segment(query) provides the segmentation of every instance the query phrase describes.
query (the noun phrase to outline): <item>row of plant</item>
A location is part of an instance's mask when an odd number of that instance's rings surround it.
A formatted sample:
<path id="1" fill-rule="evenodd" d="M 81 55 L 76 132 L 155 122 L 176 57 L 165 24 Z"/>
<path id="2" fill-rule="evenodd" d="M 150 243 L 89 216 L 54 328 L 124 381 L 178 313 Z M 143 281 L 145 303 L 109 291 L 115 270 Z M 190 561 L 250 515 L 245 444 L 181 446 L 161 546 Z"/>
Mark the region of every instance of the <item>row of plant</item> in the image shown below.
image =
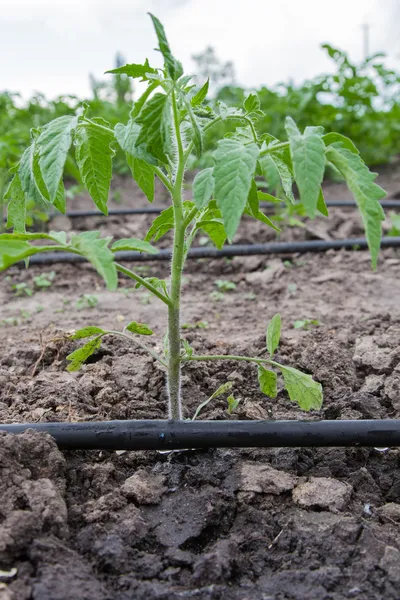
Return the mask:
<path id="1" fill-rule="evenodd" d="M 112 74 L 141 79 L 148 87 L 134 104 L 127 123 L 112 124 L 99 117 L 91 118 L 87 106 L 73 115 L 64 115 L 33 131 L 31 142 L 13 171 L 13 177 L 6 194 L 8 201 L 8 226 L 15 232 L 0 235 L 0 271 L 41 252 L 66 251 L 88 259 L 112 291 L 117 289 L 119 272 L 131 278 L 138 288 L 145 288 L 163 304 L 168 314 L 168 327 L 163 340 L 148 345 L 142 340 L 155 334 L 150 326 L 133 320 L 121 331 L 108 331 L 91 324 L 71 335 L 73 340 L 89 340 L 69 356 L 69 370 L 77 370 L 100 347 L 105 336 L 118 335 L 130 340 L 152 356 L 165 369 L 169 399 L 169 417 L 182 419 L 181 372 L 189 362 L 225 360 L 250 362 L 255 367 L 261 391 L 273 398 L 277 395 L 279 371 L 290 399 L 306 410 L 321 408 L 322 386 L 309 375 L 276 360 L 275 355 L 280 340 L 281 320 L 277 313 L 267 326 L 265 352 L 255 357 L 231 355 L 197 355 L 183 335 L 180 316 L 182 275 L 188 253 L 199 232 L 208 236 L 217 248 L 233 240 L 243 213 L 276 230 L 278 226 L 258 208 L 261 200 L 278 202 L 277 198 L 260 190 L 255 180 L 277 178 L 289 201 L 294 202 L 292 187 L 295 181 L 306 216 L 312 218 L 319 214 L 328 215 L 321 187 L 327 163 L 339 171 L 352 193 L 362 216 L 373 264 L 375 268 L 381 240 L 381 223 L 385 216 L 379 201 L 386 193 L 374 183 L 375 175 L 369 171 L 352 141 L 341 134 L 324 132 L 323 126 L 307 126 L 302 133 L 290 116 L 285 119 L 286 141 L 258 130 L 265 117 L 257 94 L 249 94 L 241 105 L 227 109 L 224 105 L 207 105 L 208 81 L 196 92 L 190 76 L 185 75 L 181 64 L 172 54 L 162 24 L 151 16 L 165 66 L 161 69 L 148 64 L 128 64 L 112 70 Z M 101 237 L 97 230 L 71 235 L 64 232 L 26 233 L 26 204 L 32 200 L 45 201 L 61 211 L 65 210 L 64 172 L 70 149 L 74 148 L 80 178 L 98 208 L 106 215 L 112 172 L 112 162 L 116 145 L 124 152 L 133 177 L 151 203 L 154 198 L 156 176 L 171 196 L 171 205 L 156 217 L 144 239 L 119 239 L 112 243 L 111 237 Z M 151 244 L 171 230 L 174 236 L 170 278 L 166 280 L 146 277 L 116 262 L 115 253 L 122 250 L 156 253 L 157 249 Z M 190 159 L 193 154 L 202 159 L 206 134 L 221 124 L 230 124 L 232 130 L 217 140 L 212 154 L 213 165 L 198 172 L 193 183 L 193 201 L 185 201 L 182 192 Z"/>

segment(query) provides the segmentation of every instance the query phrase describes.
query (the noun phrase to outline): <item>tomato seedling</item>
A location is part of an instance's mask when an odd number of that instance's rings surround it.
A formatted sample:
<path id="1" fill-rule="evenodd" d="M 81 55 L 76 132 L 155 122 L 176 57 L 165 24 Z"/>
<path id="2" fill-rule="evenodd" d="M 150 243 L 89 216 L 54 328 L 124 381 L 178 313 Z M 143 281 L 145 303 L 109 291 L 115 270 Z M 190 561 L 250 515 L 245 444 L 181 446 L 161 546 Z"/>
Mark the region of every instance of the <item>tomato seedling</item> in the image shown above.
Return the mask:
<path id="1" fill-rule="evenodd" d="M 323 127 L 306 127 L 302 133 L 290 117 L 286 119 L 287 140 L 282 141 L 266 133 L 258 135 L 258 127 L 265 117 L 256 94 L 247 95 L 242 106 L 228 107 L 220 101 L 214 110 L 207 104 L 208 80 L 197 92 L 179 62 L 173 55 L 161 23 L 151 15 L 164 63 L 164 68 L 155 68 L 146 60 L 144 64 L 129 64 L 113 69 L 111 73 L 139 79 L 148 86 L 141 97 L 134 103 L 127 124 L 118 123 L 113 129 L 103 118 L 89 118 L 85 108 L 75 115 L 64 115 L 37 129 L 32 130 L 31 142 L 14 171 L 6 196 L 8 200 L 8 227 L 15 231 L 0 236 L 0 270 L 40 252 L 68 251 L 86 258 L 103 278 L 111 291 L 118 287 L 118 273 L 122 273 L 163 303 L 168 311 L 168 327 L 163 356 L 141 340 L 154 334 L 149 325 L 132 321 L 122 331 L 108 331 L 98 327 L 86 327 L 75 332 L 70 339 L 89 341 L 68 356 L 70 371 L 79 369 L 87 358 L 99 348 L 105 335 L 121 335 L 134 341 L 166 369 L 170 419 L 182 419 L 181 370 L 191 361 L 243 361 L 256 365 L 261 391 L 274 399 L 278 392 L 276 370 L 280 371 L 289 397 L 305 410 L 320 409 L 322 401 L 322 388 L 310 375 L 276 361 L 274 356 L 280 342 L 281 320 L 277 313 L 267 326 L 265 356 L 197 355 L 182 334 L 180 309 L 181 305 L 182 273 L 188 252 L 199 231 L 208 236 L 218 249 L 233 240 L 244 213 L 279 231 L 278 227 L 259 208 L 259 201 L 278 201 L 260 189 L 256 182 L 262 176 L 267 183 L 278 178 L 287 197 L 294 202 L 292 187 L 295 180 L 306 216 L 328 215 L 321 187 L 326 165 L 331 164 L 342 174 L 355 198 L 362 215 L 374 268 L 377 260 L 384 216 L 379 200 L 386 194 L 374 181 L 375 175 L 370 173 L 350 139 L 335 133 L 324 134 Z M 97 207 L 106 215 L 112 171 L 112 160 L 117 147 L 123 150 L 134 178 L 150 202 L 154 200 L 155 176 L 161 181 L 171 197 L 171 205 L 155 219 L 144 239 L 120 239 L 112 243 L 110 237 L 100 238 L 100 232 L 92 231 L 70 235 L 64 232 L 25 233 L 26 202 L 37 199 L 53 204 L 61 212 L 65 212 L 64 166 L 72 146 L 81 179 Z M 144 276 L 118 263 L 114 254 L 123 249 L 157 254 L 151 242 L 158 240 L 171 229 L 174 235 L 170 277 L 168 281 Z M 193 201 L 184 200 L 182 193 L 188 161 L 192 155 L 202 156 L 205 137 L 220 122 L 230 122 L 233 130 L 217 141 L 213 153 L 213 164 L 197 173 L 193 183 Z"/>

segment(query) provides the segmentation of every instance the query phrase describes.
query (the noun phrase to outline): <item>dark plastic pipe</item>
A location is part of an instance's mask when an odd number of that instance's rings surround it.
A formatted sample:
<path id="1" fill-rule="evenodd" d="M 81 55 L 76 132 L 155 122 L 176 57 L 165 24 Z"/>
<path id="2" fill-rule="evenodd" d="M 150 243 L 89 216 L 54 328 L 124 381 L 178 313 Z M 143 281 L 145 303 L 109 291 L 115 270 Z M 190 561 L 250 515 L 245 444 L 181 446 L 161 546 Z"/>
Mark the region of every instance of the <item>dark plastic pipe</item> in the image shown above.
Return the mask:
<path id="1" fill-rule="evenodd" d="M 151 207 L 135 208 L 128 208 L 110 209 L 108 212 L 108 216 L 122 216 L 129 215 L 152 214 L 157 214 L 169 207 L 149 206 Z M 81 210 L 72 210 L 65 213 L 69 218 L 90 217 L 104 217 L 103 213 L 102 213 L 97 210 L 79 211 Z M 356 207 L 356 203 L 351 200 L 333 200 L 325 202 L 328 207 Z M 381 202 L 382 208 L 396 208 L 400 209 L 400 200 L 383 200 Z M 260 207 L 265 208 L 273 208 L 277 206 L 275 203 L 260 202 Z"/>
<path id="2" fill-rule="evenodd" d="M 281 242 L 275 242 L 264 244 L 236 245 L 229 245 L 220 250 L 213 247 L 196 247 L 189 250 L 188 257 L 192 259 L 207 258 L 215 258 L 254 255 L 283 254 L 314 252 L 322 252 L 331 249 L 366 249 L 368 245 L 365 238 L 351 238 L 340 240 L 316 240 L 285 243 Z M 30 258 L 30 264 L 78 263 L 87 261 L 84 257 L 61 251 L 44 253 L 35 255 Z M 162 249 L 156 254 L 142 253 L 134 251 L 122 251 L 115 254 L 116 260 L 122 262 L 170 260 L 172 251 L 168 249 Z M 400 247 L 400 237 L 383 237 L 381 243 L 381 247 Z"/>
<path id="3" fill-rule="evenodd" d="M 61 449 L 132 450 L 145 450 L 202 449 L 220 447 L 331 447 L 348 446 L 387 447 L 400 446 L 400 420 L 358 420 L 304 421 L 194 421 L 139 420 L 133 421 L 84 422 L 76 423 L 45 423 L 0 425 L 0 431 L 19 434 L 28 429 L 50 434 Z"/>

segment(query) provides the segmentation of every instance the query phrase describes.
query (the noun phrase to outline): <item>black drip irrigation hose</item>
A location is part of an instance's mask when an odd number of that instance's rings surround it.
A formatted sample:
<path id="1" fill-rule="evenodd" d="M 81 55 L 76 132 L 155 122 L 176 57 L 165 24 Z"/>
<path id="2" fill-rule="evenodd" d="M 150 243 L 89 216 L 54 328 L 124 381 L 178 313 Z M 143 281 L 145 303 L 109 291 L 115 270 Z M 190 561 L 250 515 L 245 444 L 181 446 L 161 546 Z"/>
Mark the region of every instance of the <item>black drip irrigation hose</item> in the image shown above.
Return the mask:
<path id="1" fill-rule="evenodd" d="M 285 254 L 316 252 L 322 252 L 332 249 L 336 250 L 345 249 L 368 249 L 367 239 L 363 238 L 349 238 L 340 240 L 316 240 L 285 243 L 281 242 L 262 244 L 236 245 L 229 245 L 219 250 L 212 247 L 199 247 L 191 248 L 188 253 L 188 258 L 194 259 L 205 258 L 215 258 L 254 255 Z M 122 251 L 115 254 L 116 260 L 120 262 L 134 262 L 163 261 L 170 260 L 172 253 L 172 249 L 162 249 L 157 254 L 143 253 L 132 251 Z M 56 251 L 58 252 L 48 252 L 32 256 L 29 260 L 31 264 L 78 263 L 87 261 L 84 257 L 66 252 Z M 400 237 L 383 237 L 381 243 L 381 247 L 400 247 Z"/>
<path id="2" fill-rule="evenodd" d="M 67 423 L 45 423 L 0 425 L 0 431 L 19 434 L 29 429 L 49 434 L 53 437 L 60 449 L 131 450 L 159 450 L 202 449 L 222 447 L 335 447 L 358 446 L 385 448 L 400 446 L 400 420 L 382 420 L 281 421 L 195 421 L 147 420 Z"/>
<path id="3" fill-rule="evenodd" d="M 110 209 L 108 212 L 108 216 L 123 216 L 130 215 L 153 214 L 159 214 L 168 207 L 150 206 L 151 207 L 135 208 L 128 208 Z M 105 215 L 97 210 L 82 211 L 78 210 L 71 210 L 66 213 L 66 216 L 70 218 L 89 217 L 104 217 Z M 351 207 L 355 208 L 357 206 L 355 202 L 351 200 L 333 200 L 325 202 L 328 207 Z M 382 208 L 400 209 L 400 201 L 392 200 L 385 200 L 381 202 Z M 260 202 L 260 208 L 276 208 L 277 204 L 265 202 Z M 51 217 L 57 216 L 52 214 Z"/>

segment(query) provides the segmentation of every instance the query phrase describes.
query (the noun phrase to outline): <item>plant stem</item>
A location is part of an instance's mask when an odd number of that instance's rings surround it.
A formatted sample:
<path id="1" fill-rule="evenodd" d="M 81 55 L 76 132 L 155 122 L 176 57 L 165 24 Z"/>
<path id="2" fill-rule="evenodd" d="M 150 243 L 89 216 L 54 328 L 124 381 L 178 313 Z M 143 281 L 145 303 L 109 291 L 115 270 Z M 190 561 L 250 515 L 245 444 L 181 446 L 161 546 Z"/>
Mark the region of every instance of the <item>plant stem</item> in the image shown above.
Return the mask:
<path id="1" fill-rule="evenodd" d="M 268 147 L 260 152 L 260 156 L 263 156 L 273 152 L 283 150 L 288 147 L 289 147 L 289 142 L 282 142 Z"/>
<path id="2" fill-rule="evenodd" d="M 185 234 L 182 194 L 182 189 L 185 165 L 185 158 L 180 129 L 179 114 L 175 95 L 172 91 L 172 104 L 174 125 L 178 154 L 178 162 L 176 176 L 173 188 L 172 199 L 174 210 L 174 238 L 171 271 L 171 284 L 170 295 L 171 303 L 168 310 L 168 350 L 169 354 L 168 375 L 169 410 L 169 418 L 182 420 L 182 407 L 180 391 L 181 385 L 181 353 L 180 330 L 180 304 Z"/>
<path id="3" fill-rule="evenodd" d="M 114 264 L 119 272 L 123 273 L 132 279 L 136 281 L 146 288 L 154 295 L 170 307 L 172 304 L 170 298 L 166 296 L 144 278 L 130 270 L 117 263 Z"/>

